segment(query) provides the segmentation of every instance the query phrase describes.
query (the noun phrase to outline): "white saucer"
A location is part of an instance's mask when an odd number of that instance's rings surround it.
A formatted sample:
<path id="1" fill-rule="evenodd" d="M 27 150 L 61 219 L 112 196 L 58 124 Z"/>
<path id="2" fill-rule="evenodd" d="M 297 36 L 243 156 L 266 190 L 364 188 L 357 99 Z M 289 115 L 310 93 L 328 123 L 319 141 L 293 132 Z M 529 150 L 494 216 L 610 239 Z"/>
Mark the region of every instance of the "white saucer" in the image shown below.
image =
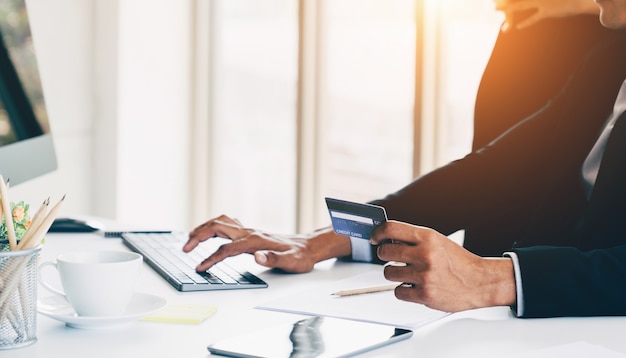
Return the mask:
<path id="1" fill-rule="evenodd" d="M 102 316 L 96 317 L 78 316 L 70 305 L 64 298 L 57 296 L 52 296 L 38 299 L 38 312 L 49 317 L 66 323 L 67 326 L 82 329 L 100 329 L 111 328 L 129 323 L 142 317 L 152 313 L 166 306 L 167 301 L 160 297 L 148 294 L 140 293 L 136 293 L 123 314 L 119 316 Z"/>

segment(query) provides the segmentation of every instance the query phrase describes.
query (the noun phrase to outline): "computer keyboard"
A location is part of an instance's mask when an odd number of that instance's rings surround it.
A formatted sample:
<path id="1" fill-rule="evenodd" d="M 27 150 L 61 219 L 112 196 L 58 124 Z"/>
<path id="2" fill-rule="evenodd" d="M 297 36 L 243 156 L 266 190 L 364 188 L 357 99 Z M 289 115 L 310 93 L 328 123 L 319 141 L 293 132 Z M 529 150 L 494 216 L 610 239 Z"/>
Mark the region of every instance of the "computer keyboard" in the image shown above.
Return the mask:
<path id="1" fill-rule="evenodd" d="M 122 240 L 130 249 L 142 255 L 148 264 L 179 291 L 199 291 L 218 290 L 263 288 L 269 286 L 264 281 L 246 270 L 239 269 L 225 262 L 221 262 L 211 267 L 209 271 L 201 273 L 196 272 L 195 267 L 210 254 L 200 245 L 190 253 L 183 253 L 182 248 L 188 237 L 185 233 L 122 233 Z"/>

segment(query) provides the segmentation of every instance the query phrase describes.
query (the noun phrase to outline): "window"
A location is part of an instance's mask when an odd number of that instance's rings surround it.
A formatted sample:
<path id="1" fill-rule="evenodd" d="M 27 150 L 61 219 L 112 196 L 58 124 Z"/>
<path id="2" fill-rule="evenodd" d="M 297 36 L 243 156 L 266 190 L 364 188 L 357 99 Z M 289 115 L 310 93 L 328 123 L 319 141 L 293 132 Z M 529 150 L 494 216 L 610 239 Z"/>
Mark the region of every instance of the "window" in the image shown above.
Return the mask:
<path id="1" fill-rule="evenodd" d="M 416 41 L 415 0 L 325 0 L 322 13 L 323 23 L 321 47 L 321 99 L 319 104 L 322 109 L 319 119 L 326 129 L 321 135 L 324 144 L 319 176 L 322 182 L 321 195 L 363 202 L 378 198 L 405 185 L 412 178 L 413 132 L 413 114 L 415 79 L 415 47 Z M 320 224 L 328 222 L 326 215 L 320 214 Z"/>
<path id="2" fill-rule="evenodd" d="M 330 196 L 359 201 L 375 199 L 408 183 L 414 175 L 414 143 L 419 146 L 417 153 L 428 160 L 423 168 L 436 167 L 467 152 L 471 145 L 473 103 L 478 82 L 497 32 L 499 18 L 490 0 L 467 3 L 460 0 L 418 2 L 414 0 L 299 0 L 211 0 L 210 22 L 210 134 L 211 180 L 209 215 L 226 214 L 239 219 L 246 225 L 276 232 L 306 231 L 328 223 L 323 197 Z M 416 78 L 423 94 L 419 139 L 414 138 L 414 109 Z M 421 55 L 424 68 L 416 75 L 416 56 Z M 307 158 L 307 171 L 297 164 L 300 158 Z M 423 40 L 423 53 L 417 53 L 416 44 Z M 417 25 L 417 14 L 424 23 Z"/>
<path id="3" fill-rule="evenodd" d="M 210 201 L 216 215 L 224 213 L 239 218 L 248 225 L 261 225 L 269 229 L 284 231 L 293 231 L 295 218 L 295 127 L 297 91 L 298 29 L 297 2 L 292 0 L 217 0 L 212 2 L 212 30 L 211 62 L 212 70 L 211 131 L 210 136 L 213 167 L 210 174 L 212 182 Z"/>
<path id="4" fill-rule="evenodd" d="M 435 18 L 425 28 L 425 41 L 431 45 L 425 49 L 424 55 L 427 59 L 424 72 L 434 74 L 424 85 L 424 91 L 437 93 L 427 105 L 434 106 L 434 111 L 427 113 L 433 118 L 424 118 L 425 121 L 434 120 L 431 131 L 425 134 L 433 137 L 432 149 L 428 150 L 430 157 L 422 168 L 422 172 L 432 169 L 464 156 L 471 150 L 474 103 L 481 76 L 498 33 L 503 14 L 494 11 L 493 0 L 464 1 L 460 0 L 449 0 L 443 1 L 429 0 L 426 5 L 425 16 Z"/>

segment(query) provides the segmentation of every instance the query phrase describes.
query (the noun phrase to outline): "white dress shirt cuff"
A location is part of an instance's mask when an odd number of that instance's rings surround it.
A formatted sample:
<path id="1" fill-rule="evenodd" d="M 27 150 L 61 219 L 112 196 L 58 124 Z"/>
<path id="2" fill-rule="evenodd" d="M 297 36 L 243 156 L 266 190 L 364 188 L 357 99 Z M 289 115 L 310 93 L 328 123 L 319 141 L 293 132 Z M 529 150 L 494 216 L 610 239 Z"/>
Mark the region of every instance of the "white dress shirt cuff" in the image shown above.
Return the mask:
<path id="1" fill-rule="evenodd" d="M 508 257 L 512 259 L 514 269 L 514 273 L 516 286 L 516 299 L 517 299 L 515 307 L 511 307 L 515 312 L 516 316 L 519 317 L 523 316 L 524 305 L 521 274 L 518 257 L 515 252 L 506 252 L 502 255 Z"/>
<path id="2" fill-rule="evenodd" d="M 372 262 L 373 258 L 372 257 L 372 252 L 371 245 L 368 240 L 361 238 L 350 237 L 352 258 L 353 261 L 368 262 Z"/>

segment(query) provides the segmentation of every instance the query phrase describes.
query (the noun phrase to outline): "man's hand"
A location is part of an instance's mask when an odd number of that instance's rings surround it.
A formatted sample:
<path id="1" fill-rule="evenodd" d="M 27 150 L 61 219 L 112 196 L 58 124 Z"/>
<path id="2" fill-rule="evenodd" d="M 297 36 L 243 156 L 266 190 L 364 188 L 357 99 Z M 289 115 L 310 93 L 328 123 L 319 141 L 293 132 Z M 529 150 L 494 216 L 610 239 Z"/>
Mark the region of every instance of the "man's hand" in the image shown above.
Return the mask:
<path id="1" fill-rule="evenodd" d="M 245 253 L 253 254 L 257 263 L 266 267 L 277 268 L 290 272 L 299 273 L 311 271 L 317 262 L 331 258 L 349 255 L 351 250 L 349 238 L 337 235 L 330 229 L 321 229 L 308 235 L 298 235 L 288 236 L 271 234 L 244 227 L 239 221 L 223 215 L 208 221 L 191 231 L 188 241 L 182 249 L 186 252 L 190 252 L 201 242 L 214 237 L 226 238 L 233 241 L 220 246 L 217 251 L 200 263 L 196 269 L 198 272 L 205 271 L 215 264 L 229 257 Z"/>
<path id="2" fill-rule="evenodd" d="M 506 17 L 502 30 L 506 31 L 512 28 L 521 29 L 528 27 L 544 19 L 551 18 L 563 17 L 581 14 L 599 14 L 599 9 L 596 5 L 593 0 L 494 0 L 496 10 L 502 11 Z M 529 16 L 519 23 L 513 23 L 514 14 L 520 12 L 530 12 Z"/>
<path id="3" fill-rule="evenodd" d="M 384 276 L 389 280 L 404 283 L 395 289 L 395 295 L 399 299 L 423 304 L 432 308 L 448 312 L 455 312 L 474 308 L 515 304 L 516 297 L 515 282 L 512 260 L 506 258 L 490 259 L 477 256 L 434 230 L 395 221 L 389 221 L 376 228 L 370 239 L 371 243 L 379 246 L 377 251 L 380 259 L 405 264 L 405 265 L 391 263 L 384 268 Z"/>

